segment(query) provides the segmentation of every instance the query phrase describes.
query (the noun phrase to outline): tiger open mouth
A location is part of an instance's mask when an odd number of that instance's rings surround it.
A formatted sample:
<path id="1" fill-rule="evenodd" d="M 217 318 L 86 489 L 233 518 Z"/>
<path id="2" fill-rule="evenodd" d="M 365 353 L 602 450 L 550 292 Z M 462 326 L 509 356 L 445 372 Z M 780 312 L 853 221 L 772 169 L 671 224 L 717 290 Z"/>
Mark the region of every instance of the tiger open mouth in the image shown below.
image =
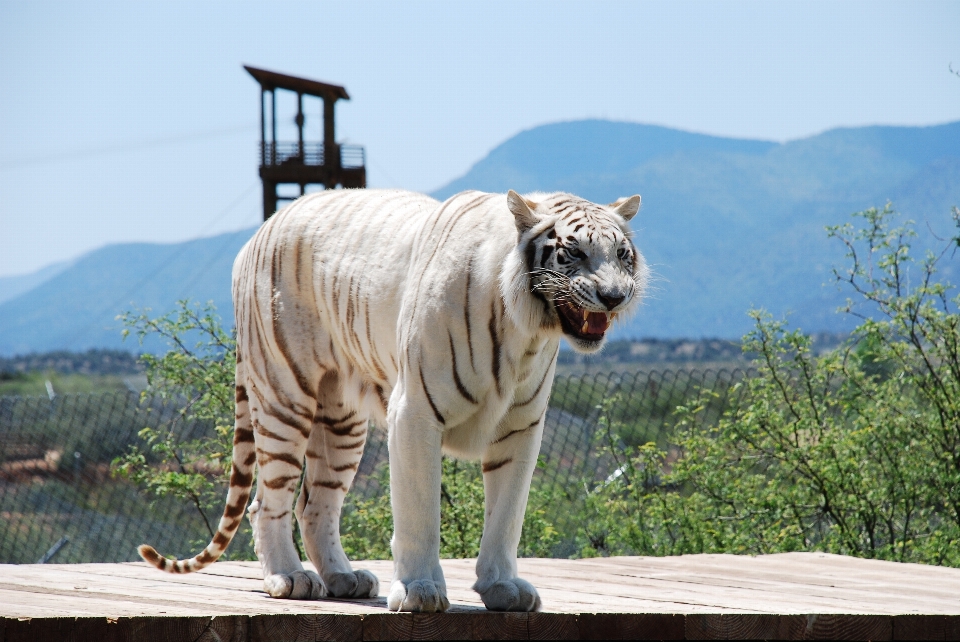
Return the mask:
<path id="1" fill-rule="evenodd" d="M 563 330 L 567 334 L 586 341 L 600 341 L 616 316 L 616 312 L 606 313 L 589 311 L 569 301 L 555 301 L 554 305 L 558 313 Z"/>

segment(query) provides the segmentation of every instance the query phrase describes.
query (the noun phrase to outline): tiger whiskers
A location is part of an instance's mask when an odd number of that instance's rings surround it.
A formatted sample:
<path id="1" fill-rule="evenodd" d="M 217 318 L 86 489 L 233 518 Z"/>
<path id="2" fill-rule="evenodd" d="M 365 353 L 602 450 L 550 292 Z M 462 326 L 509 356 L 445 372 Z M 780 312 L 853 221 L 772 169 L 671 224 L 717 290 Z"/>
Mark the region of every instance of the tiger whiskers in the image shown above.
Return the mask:
<path id="1" fill-rule="evenodd" d="M 531 290 L 544 292 L 551 289 L 561 291 L 569 289 L 571 284 L 570 278 L 566 275 L 556 271 L 543 268 L 539 268 L 526 274 L 531 277 L 532 283 Z"/>

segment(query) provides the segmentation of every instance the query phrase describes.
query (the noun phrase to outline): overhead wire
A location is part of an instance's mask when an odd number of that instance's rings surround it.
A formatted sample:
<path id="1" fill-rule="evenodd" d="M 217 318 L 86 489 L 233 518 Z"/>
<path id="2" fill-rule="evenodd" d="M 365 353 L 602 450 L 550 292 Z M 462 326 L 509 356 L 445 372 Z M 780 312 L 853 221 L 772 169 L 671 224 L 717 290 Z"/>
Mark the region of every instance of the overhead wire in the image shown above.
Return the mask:
<path id="1" fill-rule="evenodd" d="M 248 132 L 259 128 L 259 124 L 248 123 L 230 128 L 198 132 L 130 143 L 126 143 L 95 148 L 89 148 L 43 155 L 16 160 L 0 161 L 0 171 L 19 169 L 26 166 L 65 162 L 118 153 L 136 151 L 180 143 L 204 140 Z"/>
<path id="2" fill-rule="evenodd" d="M 149 274 L 142 278 L 114 301 L 108 305 L 103 306 L 95 313 L 91 315 L 91 321 L 72 334 L 67 341 L 60 345 L 70 346 L 95 325 L 102 314 L 106 313 L 111 309 L 117 309 L 130 296 L 139 290 L 158 275 L 186 251 L 187 241 L 176 245 L 173 251 L 156 266 Z M 235 198 L 211 220 L 207 224 L 200 232 L 198 236 L 201 237 L 217 224 L 259 185 L 258 180 L 247 187 L 239 196 Z"/>
<path id="3" fill-rule="evenodd" d="M 203 266 L 196 270 L 193 277 L 185 284 L 180 287 L 180 295 L 178 299 L 184 299 L 200 279 L 215 262 L 221 259 L 221 252 L 227 245 L 230 240 L 228 237 L 218 247 L 218 251 L 213 252 L 211 257 Z M 258 219 L 263 212 L 259 206 L 254 209 Z M 221 316 L 224 314 L 221 311 Z"/>

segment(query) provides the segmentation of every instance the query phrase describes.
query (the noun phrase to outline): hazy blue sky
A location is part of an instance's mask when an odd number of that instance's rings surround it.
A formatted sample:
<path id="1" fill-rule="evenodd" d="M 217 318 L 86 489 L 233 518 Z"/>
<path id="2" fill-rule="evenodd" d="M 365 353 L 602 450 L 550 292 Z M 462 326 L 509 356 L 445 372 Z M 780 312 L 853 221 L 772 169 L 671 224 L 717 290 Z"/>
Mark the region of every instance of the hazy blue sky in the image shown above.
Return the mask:
<path id="1" fill-rule="evenodd" d="M 430 191 L 460 175 L 496 145 L 523 129 L 550 122 L 595 117 L 651 123 L 718 135 L 784 140 L 808 136 L 834 127 L 873 124 L 925 125 L 960 120 L 960 78 L 949 75 L 948 64 L 960 69 L 960 3 L 956 2 L 437 2 L 234 2 L 188 1 L 58 2 L 0 0 L 0 276 L 28 272 L 114 241 L 172 242 L 252 225 L 261 217 L 256 145 L 259 131 L 259 86 L 240 67 L 244 63 L 345 85 L 353 99 L 338 105 L 338 138 L 367 146 L 370 185 Z"/>

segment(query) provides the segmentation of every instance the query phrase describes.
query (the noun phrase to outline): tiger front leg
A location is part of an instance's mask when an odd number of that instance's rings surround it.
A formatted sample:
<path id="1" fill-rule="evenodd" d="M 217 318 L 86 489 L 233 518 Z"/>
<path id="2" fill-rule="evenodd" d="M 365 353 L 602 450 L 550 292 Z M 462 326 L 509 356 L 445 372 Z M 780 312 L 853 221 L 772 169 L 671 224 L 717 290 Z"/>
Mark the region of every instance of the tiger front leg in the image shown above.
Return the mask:
<path id="1" fill-rule="evenodd" d="M 538 421 L 530 423 L 508 419 L 505 425 L 518 424 L 513 429 L 489 446 L 482 459 L 485 499 L 485 520 L 477 566 L 478 579 L 473 587 L 489 610 L 500 611 L 538 611 L 541 607 L 541 600 L 534 586 L 518 576 L 516 559 L 531 482 L 539 451 L 543 427 L 543 414 Z"/>
<path id="2" fill-rule="evenodd" d="M 449 608 L 444 577 L 439 561 L 441 460 L 442 426 L 426 403 L 414 404 L 397 389 L 392 397 L 388 419 L 391 499 L 394 519 L 394 534 L 392 542 L 395 571 L 388 598 L 388 608 L 393 611 L 442 612 Z"/>

